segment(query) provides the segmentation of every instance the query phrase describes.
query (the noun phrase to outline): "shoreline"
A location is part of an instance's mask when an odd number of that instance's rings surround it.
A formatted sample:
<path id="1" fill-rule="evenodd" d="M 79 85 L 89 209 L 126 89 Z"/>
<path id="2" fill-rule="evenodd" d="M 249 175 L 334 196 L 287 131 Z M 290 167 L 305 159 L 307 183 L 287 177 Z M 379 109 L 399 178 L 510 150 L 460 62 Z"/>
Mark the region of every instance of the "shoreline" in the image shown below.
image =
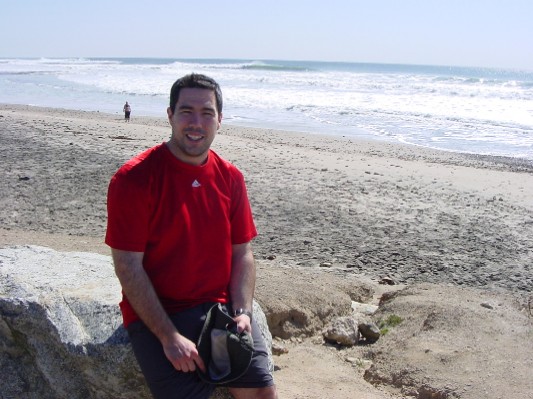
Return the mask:
<path id="1" fill-rule="evenodd" d="M 533 172 L 533 159 L 509 156 L 484 154 L 480 154 L 473 152 L 447 150 L 434 148 L 413 144 L 403 143 L 396 141 L 377 138 L 371 139 L 360 137 L 356 135 L 352 136 L 341 133 L 323 133 L 313 130 L 287 130 L 268 127 L 263 127 L 247 126 L 227 123 L 223 120 L 221 129 L 224 130 L 224 127 L 233 127 L 237 129 L 242 129 L 261 132 L 264 131 L 275 132 L 279 134 L 300 135 L 305 137 L 316 136 L 325 140 L 331 140 L 344 139 L 349 141 L 397 147 L 408 149 L 413 149 L 413 153 L 419 152 L 423 153 L 434 154 L 442 153 L 451 155 L 452 160 L 455 156 L 476 158 L 481 162 L 485 162 L 497 164 L 499 163 L 507 165 L 512 168 L 514 167 L 521 171 Z M 123 113 L 119 112 L 111 113 L 103 111 L 89 111 L 74 109 L 24 104 L 0 103 L 0 110 L 8 109 L 24 111 L 48 112 L 58 114 L 67 114 L 83 118 L 91 115 L 108 120 L 109 118 L 119 121 L 124 121 Z M 166 116 L 133 115 L 131 119 L 135 119 L 136 123 L 148 125 L 167 126 L 167 120 Z M 368 132 L 369 137 L 373 136 Z"/>
<path id="2" fill-rule="evenodd" d="M 212 147 L 215 151 L 238 166 L 244 174 L 259 234 L 253 245 L 256 258 L 261 261 L 298 267 L 330 269 L 337 273 L 363 275 L 377 282 L 386 277 L 400 284 L 426 282 L 520 292 L 533 292 L 533 273 L 530 262 L 533 244 L 533 166 L 516 159 L 445 152 L 404 145 L 340 137 L 223 125 Z M 103 242 L 106 221 L 105 198 L 109 179 L 122 163 L 143 150 L 167 140 L 170 131 L 166 118 L 136 117 L 126 124 L 121 116 L 103 113 L 0 104 L 0 123 L 5 155 L 2 181 L 0 245 L 49 243 L 54 249 L 89 250 L 110 254 Z"/>

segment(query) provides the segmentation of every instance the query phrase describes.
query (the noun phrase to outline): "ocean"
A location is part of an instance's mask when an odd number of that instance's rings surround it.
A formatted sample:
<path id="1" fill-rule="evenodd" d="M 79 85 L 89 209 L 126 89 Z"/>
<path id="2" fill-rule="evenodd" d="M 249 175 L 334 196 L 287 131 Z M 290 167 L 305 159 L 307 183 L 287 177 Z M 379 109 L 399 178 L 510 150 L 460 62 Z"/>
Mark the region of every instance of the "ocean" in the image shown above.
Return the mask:
<path id="1" fill-rule="evenodd" d="M 488 68 L 296 61 L 196 60 L 130 58 L 13 59 L 0 59 L 0 102 L 94 111 L 122 114 L 123 104 L 127 101 L 132 105 L 132 120 L 137 115 L 166 117 L 170 86 L 178 77 L 191 72 L 205 73 L 216 79 L 222 87 L 224 99 L 224 123 L 238 125 L 390 141 L 450 151 L 521 158 L 533 160 L 533 71 L 526 71 Z"/>

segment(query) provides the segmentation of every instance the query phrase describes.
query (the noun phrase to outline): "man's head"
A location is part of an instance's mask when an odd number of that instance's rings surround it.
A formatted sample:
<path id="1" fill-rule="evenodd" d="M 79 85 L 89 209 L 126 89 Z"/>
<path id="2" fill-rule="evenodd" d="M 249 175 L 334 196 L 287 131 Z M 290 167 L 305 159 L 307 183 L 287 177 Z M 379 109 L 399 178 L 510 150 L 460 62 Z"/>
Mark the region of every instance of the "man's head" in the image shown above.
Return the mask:
<path id="1" fill-rule="evenodd" d="M 217 110 L 219 114 L 222 114 L 223 99 L 220 87 L 215 80 L 205 75 L 192 73 L 176 80 L 171 89 L 170 96 L 170 108 L 174 113 L 175 109 L 175 106 L 178 101 L 181 89 L 186 88 L 200 88 L 214 91 L 216 102 Z"/>
<path id="2" fill-rule="evenodd" d="M 203 75 L 191 74 L 177 80 L 172 87 L 170 105 L 167 110 L 169 122 L 172 128 L 172 135 L 167 144 L 172 154 L 182 161 L 194 165 L 200 165 L 207 161 L 209 149 L 221 124 L 222 116 L 222 98 L 220 88 L 214 80 Z"/>

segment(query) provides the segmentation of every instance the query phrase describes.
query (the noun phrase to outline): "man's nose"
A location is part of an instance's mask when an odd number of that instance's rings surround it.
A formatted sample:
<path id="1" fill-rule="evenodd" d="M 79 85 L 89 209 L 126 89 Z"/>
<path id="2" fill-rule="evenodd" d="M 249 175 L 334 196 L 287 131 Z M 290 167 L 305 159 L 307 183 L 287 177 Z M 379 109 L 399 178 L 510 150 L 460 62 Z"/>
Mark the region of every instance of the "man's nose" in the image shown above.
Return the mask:
<path id="1" fill-rule="evenodd" d="M 201 126 L 201 114 L 196 112 L 192 112 L 190 115 L 189 120 L 189 125 L 194 126 Z"/>

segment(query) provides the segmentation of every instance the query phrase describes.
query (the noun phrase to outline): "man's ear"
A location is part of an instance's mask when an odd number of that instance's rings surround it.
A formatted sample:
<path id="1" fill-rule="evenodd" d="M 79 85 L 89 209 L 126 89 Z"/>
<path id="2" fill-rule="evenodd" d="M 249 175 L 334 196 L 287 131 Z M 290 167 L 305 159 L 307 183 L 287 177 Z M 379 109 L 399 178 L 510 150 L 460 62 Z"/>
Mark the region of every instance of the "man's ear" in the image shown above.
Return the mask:
<path id="1" fill-rule="evenodd" d="M 171 106 L 167 107 L 167 115 L 169 119 L 172 117 L 173 113 L 171 107 L 169 107 Z"/>

